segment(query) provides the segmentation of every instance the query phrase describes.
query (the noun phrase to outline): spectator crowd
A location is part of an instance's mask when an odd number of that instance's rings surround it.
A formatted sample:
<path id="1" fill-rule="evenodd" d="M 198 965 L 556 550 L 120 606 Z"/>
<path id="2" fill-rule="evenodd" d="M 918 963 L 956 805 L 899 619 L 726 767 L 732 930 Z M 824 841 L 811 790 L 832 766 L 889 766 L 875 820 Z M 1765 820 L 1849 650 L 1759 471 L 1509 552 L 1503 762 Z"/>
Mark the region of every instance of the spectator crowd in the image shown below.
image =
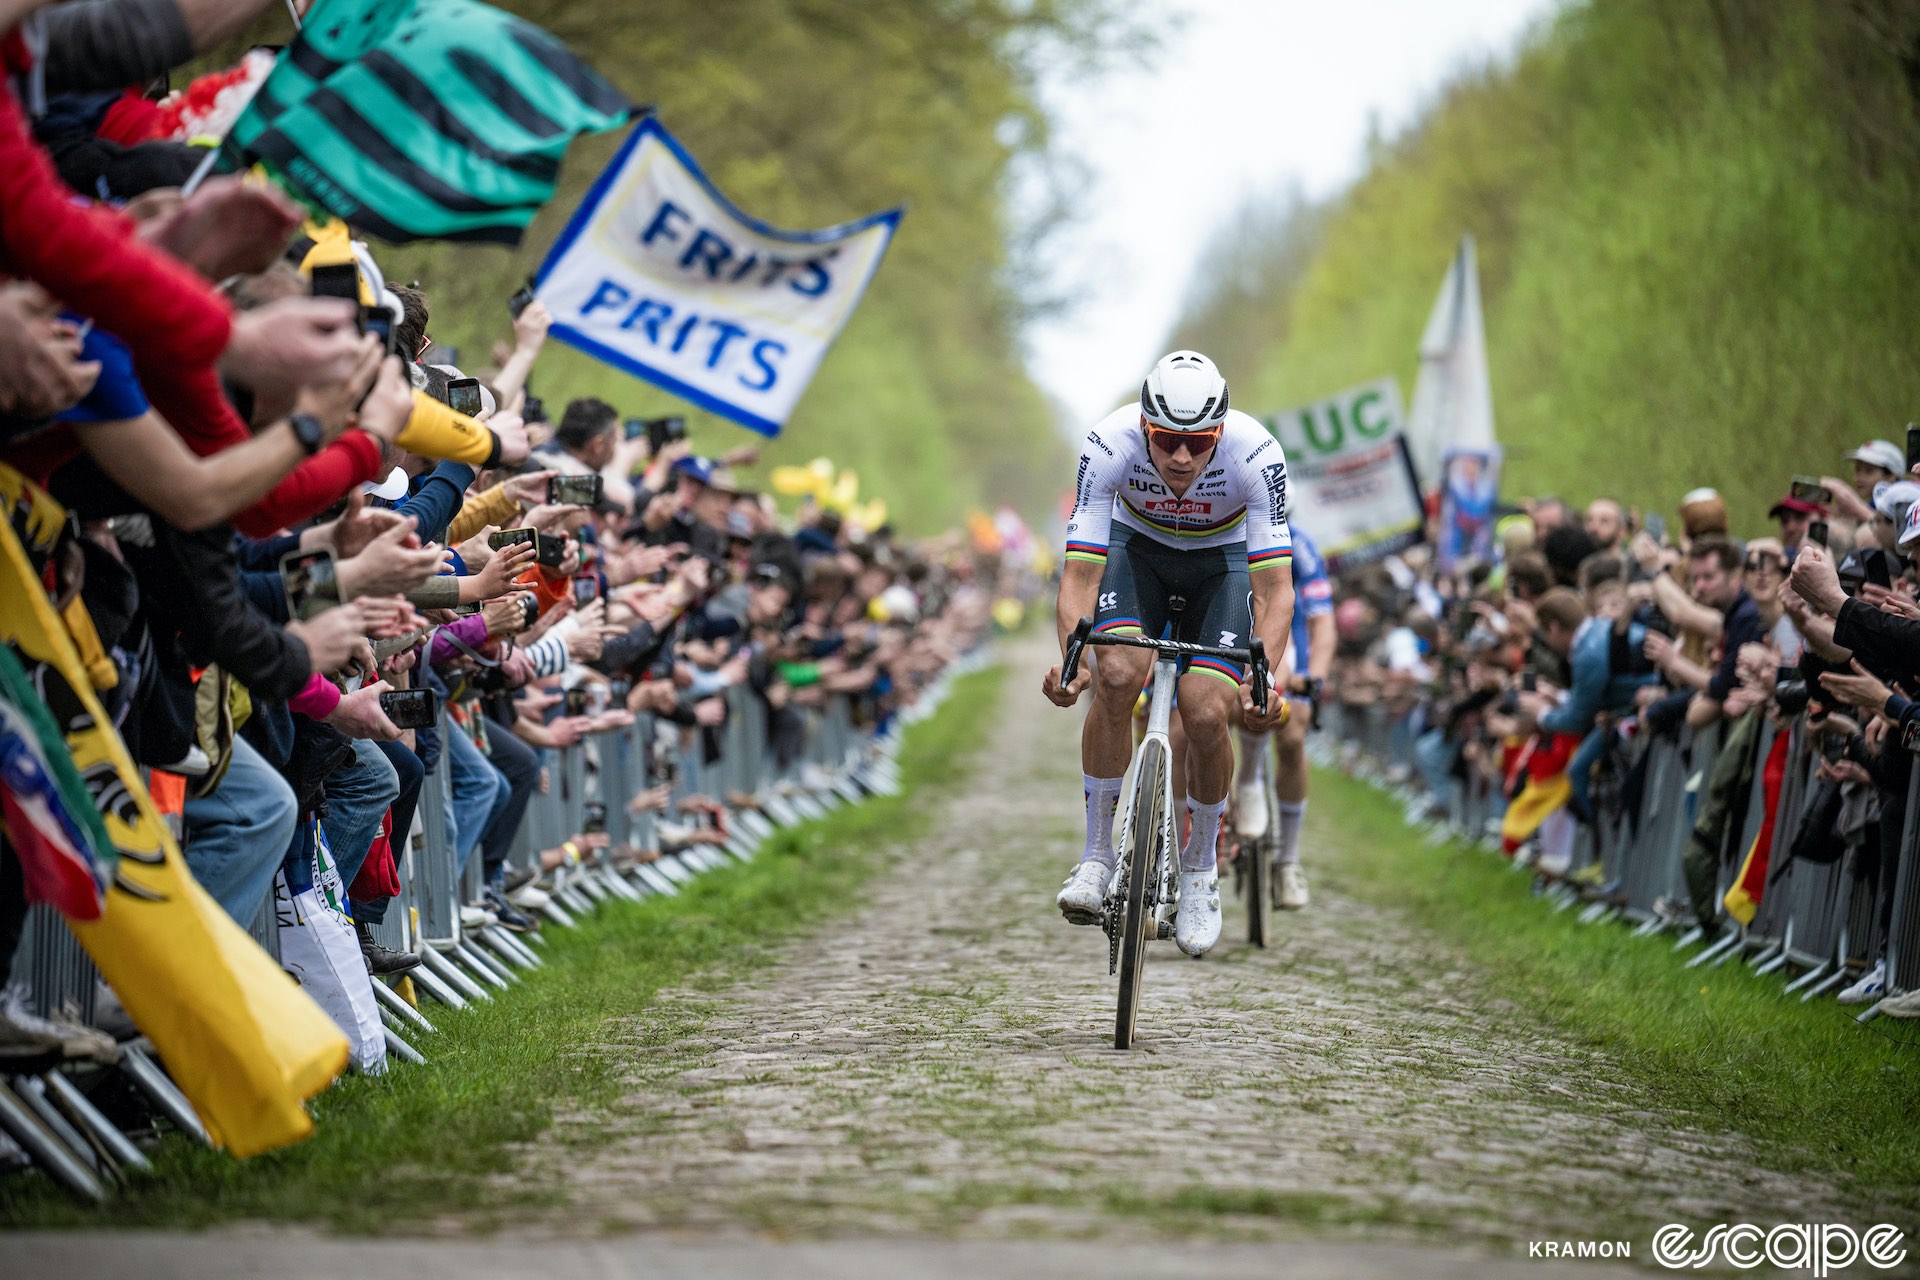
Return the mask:
<path id="1" fill-rule="evenodd" d="M 190 876 L 241 929 L 255 927 L 283 875 L 290 884 L 337 872 L 369 975 L 407 974 L 422 957 L 377 942 L 374 929 L 400 899 L 408 840 L 430 826 L 481 872 L 466 924 L 537 930 L 552 873 L 584 858 L 615 867 L 660 857 L 662 847 L 613 846 L 606 830 L 578 830 L 508 867 L 556 750 L 642 721 L 667 751 L 716 755 L 740 696 L 755 701 L 775 761 L 799 759 L 819 706 L 843 698 L 859 731 L 878 733 L 987 628 L 999 562 L 958 537 L 915 543 L 808 501 L 791 520 L 740 474 L 758 461 L 755 446 L 701 451 L 676 419 L 634 419 L 600 398 L 560 396 L 539 367 L 551 317 L 528 296 L 503 307 L 490 361 L 465 365 L 435 339 L 433 283 L 388 282 L 371 247 L 251 177 L 191 181 L 206 151 L 169 133 L 178 120 L 140 88 L 239 32 L 261 1 L 99 0 L 50 7 L 0 0 L 7 76 L 0 78 L 0 493 L 6 508 L 5 814 L 0 874 L 0 1055 L 113 1058 L 117 1041 L 139 1035 L 139 1009 L 101 989 L 92 1026 L 33 1004 L 9 972 L 31 900 L 61 903 L 59 850 L 110 836 L 124 858 L 148 794 L 173 825 Z M 653 785 L 617 802 L 670 814 L 650 827 L 665 845 L 713 839 L 753 795 L 690 796 Z M 62 768 L 64 736 L 85 790 L 45 782 Z M 58 818 L 27 838 L 38 800 Z M 449 794 L 427 785 L 444 760 Z"/>
<path id="2" fill-rule="evenodd" d="M 1653 745 L 1672 744 L 1692 778 L 1680 891 L 1653 900 L 1647 926 L 1694 931 L 1733 944 L 1791 863 L 1843 865 L 1872 925 L 1854 929 L 1838 999 L 1899 1017 L 1920 1017 L 1920 994 L 1895 990 L 1886 964 L 1900 869 L 1916 855 L 1904 838 L 1915 751 L 1920 749 L 1920 674 L 1920 493 L 1901 445 L 1875 438 L 1828 466 L 1811 457 L 1768 512 L 1737 512 L 1711 487 L 1682 494 L 1672 517 L 1598 497 L 1579 510 L 1552 496 L 1523 501 L 1495 523 L 1492 553 L 1441 568 L 1425 546 L 1345 573 L 1336 582 L 1337 655 L 1328 692 L 1351 722 L 1389 725 L 1387 751 L 1425 818 L 1458 817 L 1470 792 L 1507 855 L 1531 865 L 1538 889 L 1625 907 L 1619 860 L 1595 853 L 1652 839 L 1643 817 Z M 1767 816 L 1757 833 L 1741 830 L 1748 803 Z"/>

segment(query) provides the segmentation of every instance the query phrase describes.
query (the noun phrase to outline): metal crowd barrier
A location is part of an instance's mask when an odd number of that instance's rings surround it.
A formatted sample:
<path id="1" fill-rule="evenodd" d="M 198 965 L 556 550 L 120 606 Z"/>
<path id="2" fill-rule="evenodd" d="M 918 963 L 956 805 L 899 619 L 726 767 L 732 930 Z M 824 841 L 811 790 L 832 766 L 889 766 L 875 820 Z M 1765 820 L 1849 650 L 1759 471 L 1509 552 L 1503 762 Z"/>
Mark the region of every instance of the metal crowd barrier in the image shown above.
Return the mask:
<path id="1" fill-rule="evenodd" d="M 1716 852 L 1715 919 L 1697 924 L 1677 938 L 1675 951 L 1699 947 L 1685 962 L 1690 967 L 1745 962 L 1755 973 L 1787 975 L 1784 992 L 1808 1001 L 1853 980 L 1884 954 L 1889 996 L 1920 989 L 1920 757 L 1911 763 L 1889 924 L 1881 923 L 1888 904 L 1879 895 L 1880 876 L 1866 877 L 1879 824 L 1870 821 L 1840 859 L 1829 864 L 1789 858 L 1789 847 L 1812 798 L 1819 755 L 1814 732 L 1798 717 L 1787 725 L 1762 724 L 1743 803 L 1728 822 L 1726 841 Z M 1697 733 L 1684 729 L 1678 737 L 1643 735 L 1605 766 L 1595 771 L 1595 820 L 1582 826 L 1571 871 L 1598 866 L 1584 892 L 1563 880 L 1546 895 L 1556 908 L 1587 900 L 1581 921 L 1622 920 L 1644 936 L 1670 930 L 1676 922 L 1654 910 L 1657 900 L 1688 901 L 1684 861 L 1700 805 L 1720 760 L 1722 725 Z M 1395 786 L 1411 799 L 1421 779 L 1413 760 L 1416 715 L 1393 720 L 1384 706 L 1335 704 L 1326 717 L 1339 749 L 1318 755 L 1370 783 Z M 1484 844 L 1499 808 L 1496 782 L 1477 766 L 1454 778 L 1439 820 L 1460 839 Z M 1768 816 L 1773 820 L 1767 884 L 1752 919 L 1743 926 L 1724 914 L 1724 898 Z M 1788 734 L 1783 780 L 1771 815 L 1767 814 L 1764 768 L 1778 733 Z M 1631 774 L 1638 777 L 1638 804 L 1628 810 L 1622 785 Z M 1877 1005 L 1859 1015 L 1863 1022 L 1876 1015 Z"/>
<path id="2" fill-rule="evenodd" d="M 558 869 L 541 916 L 564 929 L 607 902 L 676 894 L 697 876 L 733 860 L 748 861 L 774 832 L 872 794 L 897 794 L 899 726 L 929 716 L 945 698 L 955 677 L 988 661 L 984 649 L 955 662 L 885 734 L 856 729 L 852 698 L 834 695 L 818 706 L 796 709 L 799 751 L 781 763 L 769 741 L 774 724 L 758 694 L 737 685 L 724 693 L 728 714 L 713 736 L 718 753 L 707 759 L 707 732 L 641 716 L 629 727 L 592 735 L 577 745 L 542 752 L 546 787 L 532 798 L 509 855 L 508 867 L 542 872 L 541 854 L 585 833 L 591 803 L 604 806 L 608 847 Z M 513 933 L 470 906 L 482 898 L 482 859 L 477 850 L 462 875 L 444 821 L 451 791 L 447 750 L 423 782 L 412 830 L 392 836 L 403 891 L 372 930 L 381 944 L 421 954 L 422 965 L 391 980 L 373 979 L 391 1057 L 424 1062 L 413 1041 L 435 1033 L 420 994 L 452 1014 L 499 998 L 543 964 L 540 933 Z M 81 1197 L 103 1200 L 116 1182 L 150 1167 L 138 1148 L 102 1116 L 74 1081 L 118 1069 L 177 1127 L 202 1143 L 208 1139 L 191 1107 L 138 1040 L 121 1046 L 118 1067 L 33 1062 L 31 1071 L 0 1078 L 0 1149 L 8 1144 Z M 98 973 L 59 916 L 47 907 L 33 907 L 13 967 L 34 1011 L 86 1021 L 94 1016 Z M 666 811 L 631 813 L 630 801 L 657 782 L 656 761 L 679 761 Z M 249 930 L 262 947 L 279 958 L 277 912 L 269 899 Z M 713 811 L 686 803 L 697 795 L 716 802 Z M 459 732 L 443 714 L 440 733 Z"/>

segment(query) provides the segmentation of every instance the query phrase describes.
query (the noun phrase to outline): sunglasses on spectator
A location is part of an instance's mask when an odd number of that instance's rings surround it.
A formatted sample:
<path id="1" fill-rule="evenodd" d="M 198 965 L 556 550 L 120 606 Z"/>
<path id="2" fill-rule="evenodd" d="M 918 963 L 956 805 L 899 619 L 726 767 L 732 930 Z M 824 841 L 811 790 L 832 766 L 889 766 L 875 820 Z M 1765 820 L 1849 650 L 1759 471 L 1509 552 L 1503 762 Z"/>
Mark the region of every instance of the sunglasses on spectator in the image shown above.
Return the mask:
<path id="1" fill-rule="evenodd" d="M 1783 572 L 1785 568 L 1785 561 L 1779 557 L 1768 555 L 1746 557 L 1743 565 L 1745 572 L 1752 573 L 1766 572 L 1771 573 Z"/>
<path id="2" fill-rule="evenodd" d="M 1170 455 L 1176 453 L 1184 446 L 1190 448 L 1193 457 L 1198 457 L 1214 448 L 1221 437 L 1224 428 L 1216 428 L 1210 431 L 1177 431 L 1144 424 L 1144 429 L 1151 446 Z"/>

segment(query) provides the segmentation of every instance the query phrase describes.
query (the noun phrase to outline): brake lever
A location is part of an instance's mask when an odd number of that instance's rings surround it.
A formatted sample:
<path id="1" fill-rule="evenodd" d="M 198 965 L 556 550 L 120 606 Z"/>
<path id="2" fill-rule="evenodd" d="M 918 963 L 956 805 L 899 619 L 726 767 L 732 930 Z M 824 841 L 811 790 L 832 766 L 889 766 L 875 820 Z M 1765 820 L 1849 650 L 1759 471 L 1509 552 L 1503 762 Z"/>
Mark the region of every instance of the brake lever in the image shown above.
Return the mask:
<path id="1" fill-rule="evenodd" d="M 1094 621 L 1092 617 L 1082 617 L 1069 637 L 1062 664 L 1059 689 L 1063 694 L 1074 681 L 1083 650 L 1093 629 Z"/>

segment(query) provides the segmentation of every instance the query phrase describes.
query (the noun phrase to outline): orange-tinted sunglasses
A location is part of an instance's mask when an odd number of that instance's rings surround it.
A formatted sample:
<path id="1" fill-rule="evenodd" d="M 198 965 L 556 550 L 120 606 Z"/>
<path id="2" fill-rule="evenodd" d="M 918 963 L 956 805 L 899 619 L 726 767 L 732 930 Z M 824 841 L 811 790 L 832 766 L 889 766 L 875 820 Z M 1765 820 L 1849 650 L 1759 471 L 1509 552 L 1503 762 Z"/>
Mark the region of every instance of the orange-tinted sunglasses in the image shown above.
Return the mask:
<path id="1" fill-rule="evenodd" d="M 1183 446 L 1188 447 L 1196 458 L 1210 451 L 1219 443 L 1224 427 L 1216 428 L 1210 431 L 1177 431 L 1157 427 L 1142 421 L 1150 445 L 1168 454 L 1177 453 Z"/>

